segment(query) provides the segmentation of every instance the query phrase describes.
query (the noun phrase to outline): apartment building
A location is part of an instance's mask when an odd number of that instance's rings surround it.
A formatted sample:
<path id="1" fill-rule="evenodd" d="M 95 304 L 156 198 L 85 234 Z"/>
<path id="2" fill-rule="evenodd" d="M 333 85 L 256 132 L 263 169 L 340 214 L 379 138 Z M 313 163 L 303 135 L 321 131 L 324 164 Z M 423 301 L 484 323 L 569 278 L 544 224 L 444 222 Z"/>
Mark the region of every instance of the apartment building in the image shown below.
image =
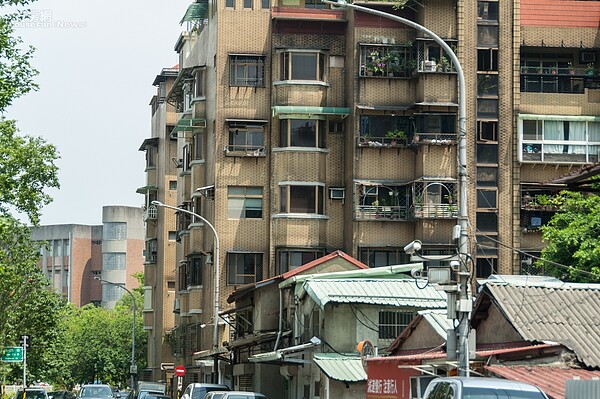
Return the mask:
<path id="1" fill-rule="evenodd" d="M 179 309 L 179 299 L 175 297 L 176 241 L 175 214 L 167 213 L 161 218 L 157 218 L 157 208 L 151 201 L 156 201 L 173 206 L 177 205 L 177 162 L 177 143 L 178 131 L 174 130 L 177 120 L 175 107 L 166 102 L 166 95 L 171 89 L 178 75 L 178 67 L 163 68 L 153 81 L 156 91 L 150 102 L 151 110 L 151 136 L 144 140 L 138 150 L 145 152 L 146 158 L 145 170 L 146 174 L 146 183 L 143 187 L 137 188 L 137 192 L 144 195 L 143 218 L 145 224 L 144 293 L 144 327 L 148 334 L 148 355 L 147 370 L 141 370 L 141 379 L 151 381 L 170 381 L 173 376 L 173 359 L 170 348 L 166 343 L 175 323 L 174 311 Z"/>
<path id="2" fill-rule="evenodd" d="M 126 292 L 117 286 L 108 284 L 101 284 L 95 277 L 119 284 L 131 289 L 138 287 L 138 281 L 133 275 L 142 271 L 143 259 L 144 233 L 141 208 L 122 206 L 104 206 L 102 210 L 102 225 L 95 226 L 74 224 L 54 225 L 44 225 L 31 228 L 31 240 L 46 243 L 41 249 L 39 265 L 55 290 L 61 293 L 71 302 L 77 306 L 82 306 L 90 303 L 111 309 Z"/>
<path id="3" fill-rule="evenodd" d="M 177 303 L 174 328 L 169 336 L 176 362 L 188 367 L 187 381 L 209 381 L 216 376 L 237 379 L 224 360 L 215 371 L 211 356 L 223 352 L 224 328 L 218 327 L 217 345 L 213 345 L 214 303 L 221 313 L 229 310 L 225 298 L 238 286 L 280 275 L 339 248 L 371 267 L 406 263 L 410 258 L 402 248 L 417 238 L 423 243 L 420 255 L 427 257 L 431 268 L 458 251 L 451 232 L 458 221 L 459 181 L 457 177 L 458 108 L 457 69 L 441 45 L 426 34 L 394 20 L 359 11 L 334 7 L 311 0 L 204 0 L 191 3 L 180 22 L 186 28 L 174 45 L 180 61 L 177 76 L 165 97 L 177 113 L 173 128 L 158 139 L 177 137 L 176 156 L 163 162 L 177 166 L 176 205 L 186 212 L 159 208 L 156 224 L 177 219 L 173 232 L 177 243 L 175 295 Z M 435 0 L 391 2 L 360 0 L 358 4 L 410 19 L 436 33 L 458 55 L 466 81 L 466 125 L 469 268 L 474 278 L 499 274 L 544 273 L 531 267 L 530 259 L 543 249 L 539 228 L 556 210 L 538 205 L 563 186 L 550 183 L 561 176 L 598 161 L 600 94 L 596 72 L 600 7 L 597 2 L 563 0 L 550 3 L 537 0 L 457 2 Z M 214 232 L 199 216 L 211 222 Z"/>

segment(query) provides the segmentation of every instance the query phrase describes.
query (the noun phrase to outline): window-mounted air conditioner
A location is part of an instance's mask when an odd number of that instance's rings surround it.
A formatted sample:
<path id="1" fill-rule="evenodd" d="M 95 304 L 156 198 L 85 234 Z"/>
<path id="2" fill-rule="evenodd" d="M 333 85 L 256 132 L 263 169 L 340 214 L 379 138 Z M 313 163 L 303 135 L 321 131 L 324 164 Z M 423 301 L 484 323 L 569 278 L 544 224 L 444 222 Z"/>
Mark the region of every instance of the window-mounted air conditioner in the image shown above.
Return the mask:
<path id="1" fill-rule="evenodd" d="M 341 187 L 333 187 L 329 189 L 330 199 L 335 200 L 341 200 L 345 199 L 345 188 Z"/>

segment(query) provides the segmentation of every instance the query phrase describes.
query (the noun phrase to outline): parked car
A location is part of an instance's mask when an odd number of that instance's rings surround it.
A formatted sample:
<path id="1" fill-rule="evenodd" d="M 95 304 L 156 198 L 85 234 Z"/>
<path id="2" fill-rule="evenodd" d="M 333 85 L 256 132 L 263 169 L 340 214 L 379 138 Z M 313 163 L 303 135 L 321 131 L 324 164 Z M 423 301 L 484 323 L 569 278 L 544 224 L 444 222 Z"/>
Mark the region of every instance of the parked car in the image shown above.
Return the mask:
<path id="1" fill-rule="evenodd" d="M 267 399 L 265 395 L 261 393 L 256 392 L 238 391 L 214 391 L 207 393 L 204 399 Z"/>
<path id="2" fill-rule="evenodd" d="M 60 390 L 58 391 L 54 391 L 48 392 L 48 399 L 75 399 L 76 395 L 72 392 L 67 390 Z"/>
<path id="3" fill-rule="evenodd" d="M 80 399 L 113 399 L 113 392 L 110 386 L 105 384 L 83 384 L 80 389 L 77 398 Z"/>
<path id="4" fill-rule="evenodd" d="M 424 393 L 423 399 L 527 399 L 548 399 L 544 392 L 536 386 L 529 384 L 516 381 L 495 378 L 475 377 L 440 377 L 431 381 Z"/>
<path id="5" fill-rule="evenodd" d="M 144 399 L 171 399 L 171 397 L 165 394 L 151 393 L 147 393 L 144 397 Z"/>
<path id="6" fill-rule="evenodd" d="M 225 385 L 218 384 L 200 383 L 190 383 L 186 388 L 182 396 L 182 399 L 204 399 L 205 395 L 209 392 L 216 391 L 229 391 L 230 389 Z"/>
<path id="7" fill-rule="evenodd" d="M 28 387 L 24 389 L 20 388 L 16 393 L 14 399 L 48 399 L 47 393 L 45 389 L 41 387 Z"/>

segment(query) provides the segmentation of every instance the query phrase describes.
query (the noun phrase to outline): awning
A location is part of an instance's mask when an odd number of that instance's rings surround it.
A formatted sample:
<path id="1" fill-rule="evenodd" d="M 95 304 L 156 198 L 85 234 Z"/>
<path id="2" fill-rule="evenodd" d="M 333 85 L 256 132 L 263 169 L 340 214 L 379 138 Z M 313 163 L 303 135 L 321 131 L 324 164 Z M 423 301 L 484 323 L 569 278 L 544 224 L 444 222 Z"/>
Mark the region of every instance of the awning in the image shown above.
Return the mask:
<path id="1" fill-rule="evenodd" d="M 146 194 L 149 191 L 154 191 L 158 190 L 158 187 L 154 185 L 147 185 L 136 189 L 136 193 L 142 194 Z"/>
<path id="2" fill-rule="evenodd" d="M 152 138 L 148 138 L 143 141 L 139 149 L 139 151 L 146 151 L 148 146 L 152 146 L 157 147 L 158 145 L 159 140 L 158 137 L 154 137 Z"/>
<path id="3" fill-rule="evenodd" d="M 208 0 L 203 0 L 202 2 L 194 3 L 190 4 L 187 9 L 185 14 L 181 20 L 180 25 L 186 22 L 196 20 L 201 20 L 205 18 L 207 13 L 208 7 Z"/>
<path id="4" fill-rule="evenodd" d="M 202 118 L 181 118 L 177 123 L 175 127 L 172 132 L 191 131 L 195 129 L 206 128 L 206 119 Z"/>
<path id="5" fill-rule="evenodd" d="M 306 106 L 272 106 L 272 115 L 274 116 L 279 115 L 279 119 L 284 118 L 288 115 L 292 115 L 296 116 L 301 115 L 338 115 L 344 117 L 350 114 L 350 109 L 345 107 L 328 107 Z"/>
<path id="6" fill-rule="evenodd" d="M 445 107 L 458 107 L 458 103 L 450 102 L 429 102 L 423 101 L 425 102 L 421 102 L 415 103 L 415 106 L 426 106 Z"/>
<path id="7" fill-rule="evenodd" d="M 386 111 L 405 111 L 409 109 L 413 108 L 413 104 L 388 105 L 379 105 L 374 106 L 361 104 L 356 104 L 356 108 L 360 110 Z"/>
<path id="8" fill-rule="evenodd" d="M 313 360 L 322 371 L 326 375 L 330 378 L 338 381 L 349 382 L 361 382 L 367 380 L 367 376 L 360 357 L 355 355 L 348 355 L 333 353 L 315 353 L 313 356 Z"/>
<path id="9" fill-rule="evenodd" d="M 242 119 L 230 118 L 226 118 L 225 121 L 227 123 L 234 123 L 261 124 L 265 124 L 269 122 L 267 120 L 257 119 Z"/>

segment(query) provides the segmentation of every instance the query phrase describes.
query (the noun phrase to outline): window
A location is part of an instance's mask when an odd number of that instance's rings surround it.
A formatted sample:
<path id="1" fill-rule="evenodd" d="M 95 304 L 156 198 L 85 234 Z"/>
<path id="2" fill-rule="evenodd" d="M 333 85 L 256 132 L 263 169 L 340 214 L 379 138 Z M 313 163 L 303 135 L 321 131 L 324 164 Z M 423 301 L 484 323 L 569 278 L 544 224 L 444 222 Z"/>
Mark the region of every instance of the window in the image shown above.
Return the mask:
<path id="1" fill-rule="evenodd" d="M 270 7 L 270 0 L 261 0 L 261 5 L 262 9 L 269 9 Z"/>
<path id="2" fill-rule="evenodd" d="M 263 262 L 263 253 L 245 253 L 227 252 L 227 284 L 232 285 L 253 283 L 254 282 L 262 280 Z"/>
<path id="3" fill-rule="evenodd" d="M 204 79 L 205 71 L 204 67 L 201 69 L 197 69 L 194 73 L 193 90 L 193 94 L 195 98 L 204 97 L 204 90 L 205 84 Z"/>
<path id="4" fill-rule="evenodd" d="M 264 55 L 230 55 L 230 80 L 229 82 L 230 86 L 240 86 L 261 87 L 265 87 L 265 75 L 264 71 L 265 57 Z"/>
<path id="5" fill-rule="evenodd" d="M 397 338 L 407 325 L 411 322 L 415 315 L 415 313 L 410 311 L 379 311 L 379 339 L 393 339 Z"/>
<path id="6" fill-rule="evenodd" d="M 280 185 L 280 213 L 315 214 L 323 215 L 324 211 L 324 185 L 316 185 L 307 184 L 303 185 Z"/>
<path id="7" fill-rule="evenodd" d="M 158 243 L 157 239 L 150 239 L 146 241 L 146 247 L 144 255 L 145 257 L 145 262 L 150 263 L 156 263 L 157 257 Z"/>
<path id="8" fill-rule="evenodd" d="M 478 74 L 477 77 L 477 93 L 478 97 L 498 97 L 498 74 Z"/>
<path id="9" fill-rule="evenodd" d="M 477 186 L 497 186 L 498 178 L 498 168 L 494 167 L 477 167 Z"/>
<path id="10" fill-rule="evenodd" d="M 235 314 L 235 330 L 237 334 L 237 337 L 242 337 L 249 334 L 253 333 L 253 307 L 248 307 L 248 308 L 237 310 Z"/>
<path id="11" fill-rule="evenodd" d="M 498 4 L 497 2 L 483 1 L 478 1 L 478 23 L 481 23 L 485 21 L 492 22 L 498 22 L 498 17 L 499 13 Z"/>
<path id="12" fill-rule="evenodd" d="M 398 248 L 359 248 L 359 257 L 360 261 L 372 268 L 375 267 L 379 267 L 409 263 L 409 258 L 402 249 Z"/>
<path id="13" fill-rule="evenodd" d="M 277 273 L 281 274 L 294 269 L 319 258 L 325 255 L 325 250 L 321 248 L 279 248 L 276 250 L 277 256 Z"/>
<path id="14" fill-rule="evenodd" d="M 251 0 L 243 0 L 243 7 L 247 9 L 252 9 L 252 5 L 253 1 Z"/>
<path id="15" fill-rule="evenodd" d="M 493 189 L 477 189 L 477 208 L 486 209 L 497 209 L 497 190 Z"/>
<path id="16" fill-rule="evenodd" d="M 234 8 L 235 4 L 235 0 L 225 0 L 225 6 L 229 8 Z"/>
<path id="17" fill-rule="evenodd" d="M 186 212 L 183 212 L 179 211 L 175 214 L 177 214 L 177 220 L 178 232 L 180 232 L 188 230 L 190 225 L 192 221 L 192 215 Z M 185 202 L 179 207 L 186 210 L 190 210 L 191 204 L 190 202 Z"/>
<path id="18" fill-rule="evenodd" d="M 126 270 L 126 253 L 103 253 L 103 270 Z"/>
<path id="19" fill-rule="evenodd" d="M 103 230 L 103 240 L 123 240 L 127 239 L 127 224 L 123 222 L 110 222 L 104 223 Z"/>
<path id="20" fill-rule="evenodd" d="M 478 49 L 477 52 L 478 56 L 477 57 L 477 70 L 483 72 L 494 71 L 498 71 L 498 49 L 491 49 L 487 48 L 485 49 Z"/>
<path id="21" fill-rule="evenodd" d="M 443 50 L 439 44 L 431 40 L 420 40 L 417 42 L 418 60 L 418 70 L 421 72 L 455 72 L 455 68 L 449 55 Z M 456 42 L 446 43 L 452 48 L 456 47 Z"/>
<path id="22" fill-rule="evenodd" d="M 173 191 L 176 190 L 177 190 L 177 181 L 175 180 L 170 180 L 169 183 L 169 190 Z"/>
<path id="23" fill-rule="evenodd" d="M 477 147 L 477 164 L 491 164 L 498 165 L 498 144 L 477 144 L 476 149 Z"/>
<path id="24" fill-rule="evenodd" d="M 521 140 L 521 152 L 520 157 L 523 162 L 585 163 L 593 163 L 598 162 L 598 154 L 600 150 L 600 122 L 595 120 L 585 120 L 591 118 L 564 117 L 564 120 L 525 119 L 520 120 Z"/>
<path id="25" fill-rule="evenodd" d="M 323 3 L 319 0 L 305 0 L 305 8 L 328 8 L 329 6 L 328 4 L 324 3 Z"/>
<path id="26" fill-rule="evenodd" d="M 478 258 L 476 262 L 476 278 L 488 278 L 492 274 L 496 273 L 497 269 L 497 258 Z"/>
<path id="27" fill-rule="evenodd" d="M 146 167 L 148 168 L 152 168 L 156 166 L 156 147 L 152 145 L 148 145 L 147 147 L 146 145 Z"/>
<path id="28" fill-rule="evenodd" d="M 171 241 L 175 241 L 177 237 L 177 232 L 175 231 L 168 231 L 168 240 Z"/>
<path id="29" fill-rule="evenodd" d="M 227 151 L 232 152 L 244 152 L 242 153 L 255 152 L 264 154 L 264 123 L 242 122 L 229 122 L 229 138 Z"/>
<path id="30" fill-rule="evenodd" d="M 325 125 L 325 121 L 321 120 L 307 119 L 282 119 L 280 122 L 280 147 L 306 147 L 325 148 L 325 140 L 326 136 Z"/>
<path id="31" fill-rule="evenodd" d="M 479 25 L 477 28 L 477 46 L 482 47 L 498 47 L 498 25 Z"/>
<path id="32" fill-rule="evenodd" d="M 498 215 L 494 212 L 476 212 L 476 225 L 478 230 L 482 232 L 498 232 Z"/>
<path id="33" fill-rule="evenodd" d="M 188 278 L 187 282 L 187 286 L 198 286 L 202 285 L 202 266 L 204 263 L 204 256 L 201 254 L 195 254 L 188 256 L 187 261 L 185 264 L 187 269 L 186 275 Z"/>
<path id="34" fill-rule="evenodd" d="M 477 101 L 477 119 L 498 119 L 498 99 L 487 99 L 479 98 Z"/>
<path id="35" fill-rule="evenodd" d="M 102 301 L 115 301 L 119 300 L 125 291 L 121 287 L 113 285 L 107 284 L 102 284 Z"/>
<path id="36" fill-rule="evenodd" d="M 478 120 L 477 123 L 477 134 L 478 132 L 477 140 L 485 142 L 489 141 L 498 142 L 498 121 L 486 121 Z"/>
<path id="37" fill-rule="evenodd" d="M 228 218 L 233 219 L 262 218 L 262 209 L 263 187 L 250 187 L 228 186 Z"/>
<path id="38" fill-rule="evenodd" d="M 324 81 L 325 57 L 323 53 L 316 51 L 286 51 L 281 54 L 281 80 L 313 80 Z"/>
<path id="39" fill-rule="evenodd" d="M 196 160 L 202 160 L 203 158 L 203 134 L 199 132 L 195 132 L 194 136 L 193 137 L 193 159 Z"/>

